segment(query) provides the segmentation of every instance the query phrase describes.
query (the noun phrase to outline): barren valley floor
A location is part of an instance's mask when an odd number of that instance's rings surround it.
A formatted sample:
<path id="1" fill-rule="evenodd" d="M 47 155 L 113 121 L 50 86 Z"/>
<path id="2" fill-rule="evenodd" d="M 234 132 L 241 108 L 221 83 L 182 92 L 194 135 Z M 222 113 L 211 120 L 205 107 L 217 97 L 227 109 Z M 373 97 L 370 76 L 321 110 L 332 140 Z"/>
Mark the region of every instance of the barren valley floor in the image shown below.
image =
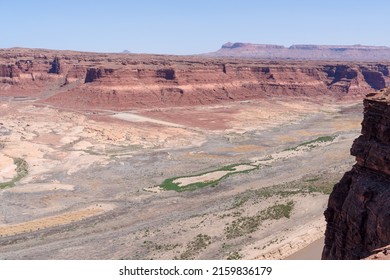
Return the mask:
<path id="1" fill-rule="evenodd" d="M 7 98 L 0 102 L 0 259 L 282 259 L 323 236 L 325 223 L 323 215 L 331 189 L 355 161 L 348 153 L 353 140 L 359 135 L 362 116 L 361 101 L 307 100 L 280 97 L 272 99 L 226 103 L 218 105 L 120 111 L 100 110 L 88 111 L 66 110 L 25 100 Z M 184 179 L 192 178 L 190 189 L 179 183 L 177 177 Z M 162 182 L 168 182 L 177 190 L 168 190 Z M 217 176 L 210 181 L 204 181 L 210 175 Z M 190 176 L 199 175 L 199 180 Z"/>

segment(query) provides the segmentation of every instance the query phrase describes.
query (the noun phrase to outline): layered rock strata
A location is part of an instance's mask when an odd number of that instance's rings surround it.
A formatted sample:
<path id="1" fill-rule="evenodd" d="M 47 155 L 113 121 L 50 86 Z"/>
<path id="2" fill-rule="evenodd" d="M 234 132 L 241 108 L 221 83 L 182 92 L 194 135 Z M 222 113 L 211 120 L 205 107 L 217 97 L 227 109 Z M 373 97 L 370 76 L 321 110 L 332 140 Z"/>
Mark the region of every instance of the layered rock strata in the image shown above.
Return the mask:
<path id="1" fill-rule="evenodd" d="M 357 162 L 350 171 L 346 173 L 339 183 L 335 185 L 334 189 L 330 196 L 325 216 L 327 223 L 325 238 L 325 245 L 322 256 L 323 259 L 359 259 L 366 258 L 373 254 L 378 254 L 384 247 L 382 255 L 386 258 L 390 258 L 386 248 L 390 243 L 390 88 L 376 93 L 369 94 L 364 101 L 364 119 L 362 123 L 362 135 L 355 140 L 351 149 L 351 154 L 355 156 Z"/>
<path id="2" fill-rule="evenodd" d="M 221 47 L 218 51 L 205 54 L 206 56 L 219 57 L 243 57 L 263 59 L 277 59 L 310 60 L 319 60 L 354 61 L 390 61 L 390 48 L 383 46 L 346 45 L 293 45 L 289 47 L 285 47 L 280 45 L 241 43 L 240 42 L 232 43 L 228 42 Z"/>
<path id="3" fill-rule="evenodd" d="M 87 53 L 68 51 L 58 51 L 35 49 L 1 49 L 0 54 L 0 97 L 34 97 L 40 101 L 59 106 L 84 109 L 92 108 L 119 109 L 198 105 L 213 104 L 228 101 L 247 100 L 277 95 L 302 96 L 321 98 L 328 96 L 347 97 L 361 96 L 368 91 L 381 89 L 390 84 L 389 63 L 345 62 L 272 61 L 250 59 L 212 58 L 189 56 L 163 56 L 155 55 Z"/>

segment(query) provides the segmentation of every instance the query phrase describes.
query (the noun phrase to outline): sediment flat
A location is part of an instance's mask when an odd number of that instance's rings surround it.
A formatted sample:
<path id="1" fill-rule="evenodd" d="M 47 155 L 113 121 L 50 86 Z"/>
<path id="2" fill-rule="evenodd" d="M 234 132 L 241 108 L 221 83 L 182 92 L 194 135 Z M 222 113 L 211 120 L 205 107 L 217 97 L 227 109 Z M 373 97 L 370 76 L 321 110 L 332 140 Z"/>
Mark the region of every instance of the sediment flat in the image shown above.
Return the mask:
<path id="1" fill-rule="evenodd" d="M 351 143 L 359 135 L 362 112 L 361 101 L 346 101 L 316 100 L 279 97 L 214 105 L 159 109 L 158 113 L 152 109 L 131 110 L 131 118 L 114 118 L 111 114 L 124 114 L 120 112 L 70 110 L 29 102 L 0 101 L 0 114 L 4 133 L 0 135 L 2 157 L 8 159 L 7 164 L 12 165 L 11 159 L 21 158 L 28 163 L 28 174 L 16 181 L 14 185 L 0 190 L 0 230 L 7 233 L 0 237 L 0 259 L 283 259 L 321 237 L 325 226 L 323 215 L 331 188 L 350 167 L 354 160 L 349 154 Z M 170 178 L 187 178 L 199 174 L 205 174 L 233 164 L 239 165 L 255 164 L 256 168 L 224 177 L 214 185 L 181 192 L 170 190 L 149 191 Z M 110 205 L 110 207 L 79 219 L 70 219 L 63 223 L 49 223 L 54 217 L 68 217 L 77 212 L 97 205 Z M 43 223 L 26 231 L 11 231 L 19 225 L 29 225 L 35 221 Z M 1 177 L 3 184 L 16 174 Z"/>

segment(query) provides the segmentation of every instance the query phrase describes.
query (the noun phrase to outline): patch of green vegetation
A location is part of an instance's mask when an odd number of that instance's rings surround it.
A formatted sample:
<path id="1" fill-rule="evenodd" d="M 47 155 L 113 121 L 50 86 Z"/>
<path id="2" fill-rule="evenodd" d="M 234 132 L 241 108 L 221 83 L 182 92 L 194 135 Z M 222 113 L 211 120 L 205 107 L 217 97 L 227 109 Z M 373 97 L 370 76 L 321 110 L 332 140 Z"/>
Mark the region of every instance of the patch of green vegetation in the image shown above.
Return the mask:
<path id="1" fill-rule="evenodd" d="M 235 171 L 235 167 L 241 165 L 252 165 L 249 163 L 239 163 L 237 164 L 233 164 L 225 166 L 222 167 L 214 171 Z"/>
<path id="2" fill-rule="evenodd" d="M 15 158 L 14 161 L 15 166 L 16 164 L 16 169 L 17 175 L 10 181 L 2 183 L 0 183 L 0 189 L 8 188 L 10 187 L 14 187 L 16 182 L 17 182 L 27 175 L 28 173 L 28 166 L 27 162 L 23 159 L 19 158 Z"/>
<path id="3" fill-rule="evenodd" d="M 262 189 L 254 190 L 253 193 L 256 198 L 263 198 L 265 199 L 271 197 L 275 195 L 275 190 L 271 188 L 260 188 Z"/>
<path id="4" fill-rule="evenodd" d="M 257 230 L 260 225 L 262 220 L 260 216 L 256 215 L 256 216 L 245 217 L 241 217 L 236 220 L 233 221 L 232 224 L 225 227 L 225 233 L 227 238 L 230 239 L 239 237 L 253 232 Z"/>
<path id="5" fill-rule="evenodd" d="M 227 256 L 227 260 L 238 260 L 242 259 L 242 255 L 241 255 L 236 251 L 231 253 L 230 253 L 228 257 Z"/>
<path id="6" fill-rule="evenodd" d="M 236 238 L 253 232 L 257 230 L 263 221 L 268 220 L 277 220 L 283 218 L 290 218 L 291 213 L 294 207 L 294 201 L 290 201 L 285 204 L 276 204 L 265 209 L 261 211 L 256 215 L 253 216 L 241 217 L 233 221 L 231 225 L 227 225 L 224 230 L 227 238 L 230 239 Z"/>
<path id="7" fill-rule="evenodd" d="M 316 143 L 320 143 L 329 142 L 333 141 L 336 137 L 337 136 L 323 136 L 319 137 L 313 140 L 306 142 L 303 143 L 297 146 L 305 146 Z"/>
<path id="8" fill-rule="evenodd" d="M 183 176 L 175 177 L 164 180 L 160 187 L 166 190 L 173 190 L 178 192 L 187 191 L 191 191 L 208 186 L 212 187 L 216 186 L 219 182 L 225 178 L 234 174 L 243 173 L 248 173 L 259 168 L 259 166 L 252 165 L 249 163 L 238 163 L 240 164 L 235 164 L 224 166 L 218 169 L 206 172 L 188 176 Z M 210 173 L 216 171 L 229 171 L 231 172 L 216 180 L 207 181 L 203 182 L 198 182 L 186 185 L 187 186 L 181 186 L 173 181 L 182 178 L 186 178 L 195 177 Z M 234 167 L 241 165 L 249 165 L 253 166 L 253 169 L 246 170 L 240 171 L 235 171 Z"/>
<path id="9" fill-rule="evenodd" d="M 232 247 L 234 246 L 231 244 L 223 243 L 221 248 L 223 249 L 221 250 L 227 250 L 231 248 Z"/>
<path id="10" fill-rule="evenodd" d="M 289 148 L 284 151 L 288 151 L 292 150 L 296 151 L 298 148 L 303 147 L 307 147 L 311 149 L 315 148 L 316 146 L 315 144 L 328 142 L 332 142 L 337 136 L 337 135 L 335 136 L 322 136 L 312 140 L 305 142 L 302 143 L 292 148 Z"/>
<path id="11" fill-rule="evenodd" d="M 263 217 L 263 221 L 268 219 L 273 220 L 277 220 L 283 218 L 290 218 L 291 213 L 294 207 L 294 203 L 293 201 L 289 201 L 285 204 L 276 204 L 260 212 L 260 216 Z"/>
<path id="12" fill-rule="evenodd" d="M 28 166 L 27 162 L 23 159 L 19 158 L 15 158 L 17 159 L 14 159 L 14 162 L 17 167 L 16 169 L 17 175 L 15 179 L 17 181 L 24 177 L 28 174 Z"/>
<path id="13" fill-rule="evenodd" d="M 7 181 L 9 182 L 0 183 L 0 189 L 2 189 L 9 188 L 14 186 L 14 183 L 11 181 Z"/>
<path id="14" fill-rule="evenodd" d="M 312 185 L 308 187 L 308 192 L 311 193 L 320 193 L 328 195 L 330 195 L 333 190 L 333 188 L 335 184 L 325 183 L 326 184 L 318 185 Z"/>
<path id="15" fill-rule="evenodd" d="M 235 199 L 231 208 L 238 208 L 244 205 L 250 198 L 250 196 L 248 195 L 244 195 L 236 198 Z"/>
<path id="16" fill-rule="evenodd" d="M 320 180 L 320 178 L 319 177 L 315 177 L 313 178 L 305 179 L 304 182 L 314 182 Z"/>
<path id="17" fill-rule="evenodd" d="M 163 189 L 168 190 L 174 190 L 178 192 L 187 191 L 191 191 L 208 186 L 213 186 L 213 185 L 218 183 L 220 181 L 218 180 L 214 181 L 202 182 L 198 182 L 184 186 L 182 187 L 172 181 L 175 181 L 176 179 L 183 178 L 181 177 L 176 177 L 168 179 L 167 179 L 159 186 Z"/>
<path id="18" fill-rule="evenodd" d="M 84 152 L 91 155 L 103 155 L 103 154 L 96 151 L 92 150 L 92 148 L 88 148 L 82 151 Z"/>
<path id="19" fill-rule="evenodd" d="M 202 250 L 208 247 L 211 243 L 211 237 L 207 235 L 203 234 L 198 234 L 193 241 L 189 242 L 186 247 L 186 251 L 184 252 L 180 255 L 180 259 L 187 260 L 193 259 L 195 255 L 199 253 Z"/>
<path id="20" fill-rule="evenodd" d="M 144 241 L 142 246 L 146 247 L 148 250 L 159 251 L 169 251 L 174 249 L 181 245 L 177 244 L 158 244 L 151 241 Z"/>
<path id="21" fill-rule="evenodd" d="M 255 198 L 268 199 L 266 198 L 275 197 L 284 198 L 293 196 L 298 194 L 302 194 L 306 192 L 302 190 L 290 187 L 284 188 L 280 188 L 272 186 L 272 187 L 265 188 L 263 189 L 255 190 L 254 193 Z"/>

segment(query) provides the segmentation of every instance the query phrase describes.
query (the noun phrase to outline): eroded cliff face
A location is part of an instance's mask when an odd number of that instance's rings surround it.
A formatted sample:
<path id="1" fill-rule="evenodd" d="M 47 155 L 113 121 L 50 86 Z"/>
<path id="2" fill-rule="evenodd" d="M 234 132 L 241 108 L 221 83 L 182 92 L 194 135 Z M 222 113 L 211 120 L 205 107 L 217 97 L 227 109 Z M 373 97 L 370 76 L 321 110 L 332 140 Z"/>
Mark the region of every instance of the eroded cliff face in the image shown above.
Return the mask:
<path id="1" fill-rule="evenodd" d="M 218 103 L 227 101 L 246 100 L 278 95 L 321 97 L 327 96 L 348 97 L 361 96 L 366 92 L 375 89 L 380 89 L 390 84 L 389 63 L 322 62 L 278 61 L 265 61 L 251 59 L 211 58 L 188 56 L 172 56 L 86 53 L 67 51 L 55 51 L 35 49 L 2 49 L 0 53 L 0 93 L 2 97 L 26 96 L 33 97 L 43 102 L 59 106 L 84 109 L 95 108 L 105 108 L 126 109 L 130 108 L 198 105 Z"/>
<path id="2" fill-rule="evenodd" d="M 380 255 L 384 258 L 390 258 L 390 250 L 385 248 L 390 242 L 390 88 L 379 92 L 368 95 L 364 101 L 364 119 L 362 123 L 362 135 L 355 140 L 351 149 L 351 154 L 355 156 L 357 162 L 350 171 L 346 173 L 339 183 L 335 185 L 334 189 L 329 199 L 328 207 L 325 213 L 327 224 L 325 236 L 325 245 L 322 256 L 323 259 L 359 259 L 366 258 L 373 254 Z"/>

